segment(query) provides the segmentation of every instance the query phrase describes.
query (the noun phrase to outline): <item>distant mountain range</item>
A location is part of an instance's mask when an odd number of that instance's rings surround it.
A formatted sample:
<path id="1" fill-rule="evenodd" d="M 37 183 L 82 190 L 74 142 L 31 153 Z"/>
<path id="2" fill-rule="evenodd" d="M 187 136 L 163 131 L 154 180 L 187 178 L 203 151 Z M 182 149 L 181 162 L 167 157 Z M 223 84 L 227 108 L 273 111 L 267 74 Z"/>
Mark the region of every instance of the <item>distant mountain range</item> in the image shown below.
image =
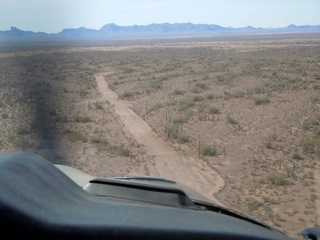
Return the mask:
<path id="1" fill-rule="evenodd" d="M 249 26 L 242 28 L 223 27 L 218 25 L 202 24 L 182 23 L 168 24 L 170 23 L 158 24 L 154 24 L 143 26 L 139 25 L 127 26 L 119 26 L 112 23 L 104 25 L 101 29 L 97 30 L 85 28 L 83 27 L 75 29 L 65 29 L 59 33 L 50 34 L 43 32 L 34 32 L 21 30 L 15 27 L 11 27 L 11 29 L 6 31 L 0 31 L 0 42 L 13 41 L 57 41 L 94 40 L 105 40 L 128 39 L 138 39 L 155 38 L 174 37 L 203 36 L 225 36 L 240 35 L 261 34 L 284 33 L 293 33 L 320 32 L 320 25 L 308 25 L 300 26 L 292 25 L 282 28 L 256 28 Z"/>

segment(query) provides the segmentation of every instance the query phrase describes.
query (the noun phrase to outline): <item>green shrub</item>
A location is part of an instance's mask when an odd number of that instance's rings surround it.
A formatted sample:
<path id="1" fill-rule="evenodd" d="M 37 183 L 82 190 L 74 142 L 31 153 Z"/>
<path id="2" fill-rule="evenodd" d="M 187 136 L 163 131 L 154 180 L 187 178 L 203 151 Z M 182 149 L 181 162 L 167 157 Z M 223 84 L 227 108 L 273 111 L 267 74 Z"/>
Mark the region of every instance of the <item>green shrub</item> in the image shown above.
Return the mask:
<path id="1" fill-rule="evenodd" d="M 103 110 L 104 108 L 103 109 L 103 104 L 100 102 L 95 102 L 94 104 L 95 108 L 99 110 Z"/>
<path id="2" fill-rule="evenodd" d="M 288 182 L 287 177 L 281 174 L 273 173 L 272 173 L 267 177 L 269 182 L 273 185 L 278 186 L 284 186 L 289 184 L 289 180 Z"/>
<path id="3" fill-rule="evenodd" d="M 213 106 L 210 106 L 209 109 L 209 113 L 212 114 L 219 114 L 220 112 L 221 111 L 217 108 Z"/>
<path id="4" fill-rule="evenodd" d="M 195 96 L 191 99 L 195 102 L 199 102 L 204 100 L 204 97 L 202 96 Z"/>
<path id="5" fill-rule="evenodd" d="M 72 130 L 68 128 L 66 128 L 62 130 L 62 134 L 71 134 L 72 132 Z"/>
<path id="6" fill-rule="evenodd" d="M 172 139 L 177 139 L 178 133 L 178 129 L 176 125 L 172 123 L 168 123 L 167 125 L 166 123 L 165 129 L 165 133 L 167 137 L 167 138 Z"/>
<path id="7" fill-rule="evenodd" d="M 154 111 L 156 111 L 163 107 L 161 103 L 156 103 L 156 104 L 146 110 L 146 113 L 149 114 L 153 112 Z"/>
<path id="8" fill-rule="evenodd" d="M 128 148 L 124 147 L 120 146 L 122 147 L 118 147 L 117 152 L 117 154 L 121 156 L 128 157 L 130 156 L 131 152 Z"/>
<path id="9" fill-rule="evenodd" d="M 177 136 L 177 141 L 180 143 L 185 143 L 189 142 L 189 137 L 186 135 L 182 133 L 179 133 Z"/>
<path id="10" fill-rule="evenodd" d="M 120 99 L 128 99 L 126 100 L 131 99 L 134 97 L 134 93 L 133 92 L 129 92 L 125 91 L 125 94 L 124 92 L 121 96 L 120 94 Z"/>
<path id="11" fill-rule="evenodd" d="M 319 126 L 320 124 L 320 115 L 316 115 L 318 116 L 311 117 L 306 120 L 303 122 L 303 126 L 304 130 L 312 130 Z"/>
<path id="12" fill-rule="evenodd" d="M 108 145 L 108 143 L 107 138 L 106 140 L 103 136 L 99 135 L 95 135 L 90 138 L 90 142 L 94 144 L 107 145 Z"/>
<path id="13" fill-rule="evenodd" d="M 248 207 L 250 211 L 252 211 L 256 210 L 260 207 L 264 205 L 264 203 L 254 199 L 250 198 L 247 198 L 245 199 Z"/>
<path id="14" fill-rule="evenodd" d="M 316 144 L 314 139 L 304 139 L 303 141 L 302 139 L 301 145 L 302 143 L 303 152 L 306 153 L 315 153 L 315 146 Z"/>
<path id="15" fill-rule="evenodd" d="M 234 125 L 238 124 L 238 123 L 235 119 L 230 116 L 227 116 L 227 123 Z"/>
<path id="16" fill-rule="evenodd" d="M 79 96 L 83 98 L 89 93 L 88 90 L 85 89 L 81 89 L 79 93 L 81 95 Z"/>
<path id="17" fill-rule="evenodd" d="M 217 152 L 215 148 L 215 147 L 207 145 L 203 145 L 200 150 L 201 155 L 206 156 L 214 156 L 218 153 Z"/>
<path id="18" fill-rule="evenodd" d="M 195 106 L 195 103 L 192 101 L 186 100 L 182 100 L 181 102 L 180 100 L 178 107 L 179 111 L 184 111 L 190 108 Z"/>
<path id="19" fill-rule="evenodd" d="M 82 116 L 77 114 L 77 115 L 74 116 L 74 120 L 75 122 L 84 123 L 92 122 L 92 119 L 90 117 L 86 116 Z"/>
<path id="20" fill-rule="evenodd" d="M 206 98 L 209 100 L 213 100 L 214 98 L 214 94 L 210 93 L 206 95 Z"/>
<path id="21" fill-rule="evenodd" d="M 299 152 L 295 152 L 292 154 L 292 158 L 296 160 L 301 160 L 302 158 L 302 157 Z"/>
<path id="22" fill-rule="evenodd" d="M 204 83 L 196 83 L 195 85 L 191 90 L 192 93 L 200 93 L 206 90 L 207 89 L 207 85 Z"/>
<path id="23" fill-rule="evenodd" d="M 271 141 L 269 140 L 268 139 L 265 143 L 265 147 L 268 149 L 275 149 L 275 147 Z"/>
<path id="24" fill-rule="evenodd" d="M 186 110 L 184 113 L 172 119 L 172 123 L 175 124 L 183 124 L 188 122 L 192 116 L 193 114 L 193 112 L 191 111 Z"/>
<path id="25" fill-rule="evenodd" d="M 269 103 L 270 103 L 270 99 L 267 97 L 257 97 L 253 99 L 255 100 L 254 101 L 255 105 L 265 105 Z"/>
<path id="26" fill-rule="evenodd" d="M 85 136 L 82 132 L 75 130 L 76 131 L 72 131 L 71 135 L 70 135 L 72 140 L 76 141 L 85 142 L 83 143 L 87 142 L 87 139 L 86 134 Z"/>

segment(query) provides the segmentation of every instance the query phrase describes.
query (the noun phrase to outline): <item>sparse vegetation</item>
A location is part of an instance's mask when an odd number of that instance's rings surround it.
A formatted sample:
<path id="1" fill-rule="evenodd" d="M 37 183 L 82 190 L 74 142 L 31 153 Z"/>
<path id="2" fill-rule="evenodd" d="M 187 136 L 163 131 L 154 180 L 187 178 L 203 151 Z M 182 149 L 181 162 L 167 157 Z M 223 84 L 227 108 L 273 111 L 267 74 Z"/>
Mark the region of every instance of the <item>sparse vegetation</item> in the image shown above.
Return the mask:
<path id="1" fill-rule="evenodd" d="M 320 59 L 318 48 L 320 41 L 316 37 L 296 38 L 292 35 L 288 38 L 244 40 L 236 41 L 207 41 L 197 45 L 196 39 L 190 46 L 182 40 L 175 40 L 169 49 L 166 44 L 154 42 L 147 48 L 143 45 L 134 45 L 134 51 L 129 50 L 132 45 L 110 52 L 107 45 L 103 51 L 85 51 L 73 52 L 72 48 L 62 54 L 54 48 L 47 53 L 35 54 L 30 50 L 22 57 L 14 50 L 9 58 L 4 53 L 0 59 L 1 83 L 0 123 L 1 131 L 0 148 L 4 151 L 15 151 L 22 150 L 40 152 L 45 148 L 39 139 L 53 137 L 53 143 L 63 143 L 62 148 L 70 162 L 93 175 L 126 175 L 129 169 L 145 175 L 151 174 L 149 167 L 156 162 L 156 158 L 150 161 L 145 145 L 138 144 L 119 119 L 113 105 L 104 100 L 98 92 L 94 75 L 103 71 L 108 72 L 104 76 L 110 88 L 155 131 L 156 135 L 164 140 L 180 155 L 196 159 L 190 164 L 198 174 L 210 175 L 211 168 L 216 168 L 228 184 L 218 198 L 229 207 L 247 213 L 272 225 L 278 224 L 280 229 L 291 232 L 292 226 L 303 228 L 305 223 L 314 221 L 315 204 L 317 184 L 315 172 L 320 158 L 320 117 L 318 113 L 319 97 L 319 65 L 316 59 Z M 213 146 L 201 144 L 214 141 Z M 275 213 L 275 204 L 281 204 Z M 212 182 L 207 182 L 209 189 Z M 166 167 L 170 170 L 169 161 Z"/>

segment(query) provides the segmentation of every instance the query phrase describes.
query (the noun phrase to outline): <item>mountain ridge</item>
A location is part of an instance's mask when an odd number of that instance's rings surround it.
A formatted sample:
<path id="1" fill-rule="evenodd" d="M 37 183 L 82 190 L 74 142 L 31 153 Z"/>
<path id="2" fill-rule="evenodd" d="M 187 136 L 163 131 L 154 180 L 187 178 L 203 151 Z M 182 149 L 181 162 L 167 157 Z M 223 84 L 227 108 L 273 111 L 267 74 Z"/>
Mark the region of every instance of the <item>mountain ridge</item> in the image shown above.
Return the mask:
<path id="1" fill-rule="evenodd" d="M 0 41 L 21 40 L 36 40 L 40 41 L 51 40 L 90 40 L 135 39 L 143 38 L 166 37 L 201 36 L 243 35 L 272 33 L 309 32 L 320 32 L 320 25 L 305 25 L 299 26 L 291 24 L 286 27 L 278 28 L 264 28 L 258 27 L 258 28 L 250 26 L 238 28 L 226 27 L 214 24 L 195 24 L 188 22 L 190 23 L 168 23 L 144 25 L 140 25 L 120 26 L 113 23 L 104 24 L 99 30 L 82 27 L 78 28 L 67 28 L 58 33 L 35 32 L 31 31 L 25 31 L 12 26 L 10 30 L 4 31 L 0 31 Z"/>

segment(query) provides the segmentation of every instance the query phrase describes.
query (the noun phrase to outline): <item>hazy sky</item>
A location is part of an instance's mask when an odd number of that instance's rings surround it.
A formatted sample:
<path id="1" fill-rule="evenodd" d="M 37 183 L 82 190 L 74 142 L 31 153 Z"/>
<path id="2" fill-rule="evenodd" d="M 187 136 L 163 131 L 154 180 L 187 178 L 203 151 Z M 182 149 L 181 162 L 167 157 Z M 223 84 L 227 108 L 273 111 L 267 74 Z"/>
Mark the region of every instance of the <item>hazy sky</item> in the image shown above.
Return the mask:
<path id="1" fill-rule="evenodd" d="M 320 0 L 112 0 L 4 0 L 0 0 L 0 30 L 9 30 L 12 25 L 24 30 L 52 32 L 59 32 L 66 28 L 76 28 L 83 27 L 95 29 L 99 29 L 104 25 L 108 23 L 114 23 L 121 26 L 136 25 L 146 25 L 154 23 L 185 23 L 189 22 L 196 23 L 216 24 L 221 26 L 244 27 L 250 25 L 256 27 L 283 27 L 290 24 L 301 25 L 320 25 Z"/>

